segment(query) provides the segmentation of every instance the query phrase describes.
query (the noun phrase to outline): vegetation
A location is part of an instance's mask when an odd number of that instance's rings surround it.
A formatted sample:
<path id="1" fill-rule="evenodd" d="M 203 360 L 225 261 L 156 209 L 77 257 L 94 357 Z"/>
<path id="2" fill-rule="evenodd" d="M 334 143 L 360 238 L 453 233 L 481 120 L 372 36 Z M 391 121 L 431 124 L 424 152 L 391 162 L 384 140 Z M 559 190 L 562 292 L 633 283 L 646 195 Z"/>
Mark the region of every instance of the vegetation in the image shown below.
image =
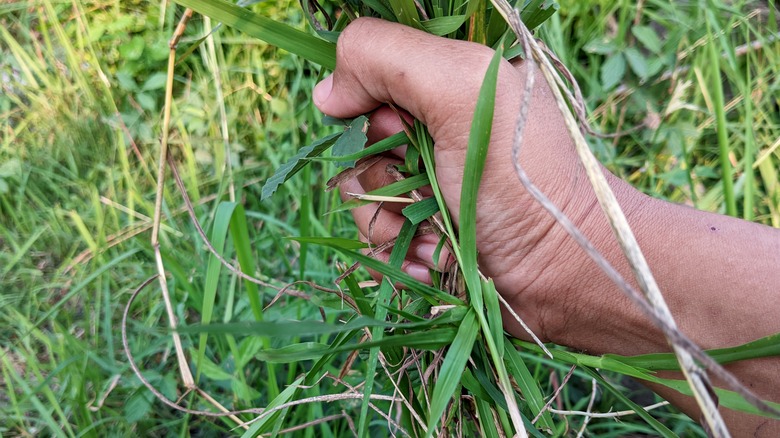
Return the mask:
<path id="1" fill-rule="evenodd" d="M 157 270 L 149 233 L 153 226 L 159 144 L 163 129 L 168 43 L 184 9 L 168 3 L 31 0 L 0 4 L 0 119 L 3 133 L 0 148 L 0 414 L 2 435 L 220 435 L 240 432 L 234 419 L 182 413 L 160 403 L 133 373 L 124 351 L 120 330 L 123 311 L 131 293 Z M 507 341 L 504 361 L 494 361 L 495 347 L 505 342 L 486 293 L 486 314 L 418 284 L 387 308 L 370 301 L 390 291 L 385 287 L 362 290 L 357 283 L 368 277 L 359 270 L 342 283 L 347 298 L 300 283 L 298 296 L 281 295 L 272 287 L 258 287 L 227 271 L 204 245 L 169 172 L 166 177 L 160 245 L 175 315 L 198 387 L 229 409 L 260 408 L 292 400 L 336 395 L 376 374 L 369 394 L 394 394 L 384 367 L 397 372 L 408 354 L 400 345 L 420 348 L 420 359 L 402 374 L 402 383 L 426 390 L 432 405 L 419 392 L 399 422 L 410 434 L 435 429 L 443 412 L 450 427 L 473 433 L 489 422 L 511 431 L 512 419 L 498 378 L 503 362 L 521 390 L 520 415 L 531 421 L 558 388 L 552 407 L 564 411 L 633 409 L 656 402 L 646 391 L 628 389 L 628 376 L 647 378 L 654 359 L 594 358 L 553 348 L 554 361 L 526 343 L 518 351 Z M 778 16 L 774 3 L 709 1 L 670 4 L 655 0 L 643 2 L 567 1 L 536 32 L 578 79 L 594 126 L 600 132 L 627 132 L 616 138 L 590 137 L 592 148 L 609 169 L 651 195 L 780 227 L 780 197 L 777 173 L 780 141 Z M 338 171 L 334 160 L 314 160 L 264 201 L 263 184 L 301 148 L 344 127 L 325 126 L 309 95 L 321 72 L 318 66 L 239 31 L 194 14 L 179 45 L 168 142 L 197 217 L 217 251 L 228 259 L 238 258 L 242 270 L 277 288 L 301 279 L 330 288 L 346 266 L 356 261 L 371 264 L 346 243 L 356 235 L 347 212 L 336 212 L 339 197 L 323 190 L 324 182 Z M 181 384 L 164 301 L 153 282 L 129 310 L 128 346 L 145 379 L 166 397 L 192 409 L 215 410 L 202 393 L 186 391 Z M 363 388 L 357 388 L 360 398 L 304 404 L 279 411 L 247 427 L 268 433 L 311 424 L 295 433 L 307 436 L 340 436 L 370 428 L 370 435 L 388 434 L 388 421 L 362 400 Z M 594 436 L 622 436 L 634 433 L 704 435 L 696 424 L 667 406 L 638 417 L 594 418 L 545 412 L 535 427 L 565 436 L 583 427 Z M 307 32 L 308 17 L 295 2 L 262 2 L 249 9 Z M 431 323 L 430 304 L 419 296 L 459 305 Z M 441 361 L 438 379 L 420 376 L 428 365 Z M 350 355 L 366 331 L 375 342 Z M 377 411 L 395 413 L 388 401 L 374 400 Z M 418 126 L 420 152 L 425 158 L 427 137 Z M 721 403 L 737 403 L 738 397 L 721 393 Z M 469 279 L 469 291 L 491 287 Z M 466 339 L 457 332 L 478 334 L 478 339 Z M 258 414 L 241 414 L 241 421 L 251 421 Z M 435 379 L 451 384 L 428 387 Z M 465 360 L 473 361 L 461 378 Z"/>

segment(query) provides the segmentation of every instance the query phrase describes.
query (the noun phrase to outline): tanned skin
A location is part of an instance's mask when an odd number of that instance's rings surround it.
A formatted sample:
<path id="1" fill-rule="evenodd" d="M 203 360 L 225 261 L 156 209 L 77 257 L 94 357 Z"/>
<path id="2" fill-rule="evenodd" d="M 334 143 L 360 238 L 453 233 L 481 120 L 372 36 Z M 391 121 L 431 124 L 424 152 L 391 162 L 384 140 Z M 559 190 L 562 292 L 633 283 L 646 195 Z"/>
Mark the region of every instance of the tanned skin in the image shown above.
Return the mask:
<path id="1" fill-rule="evenodd" d="M 480 269 L 494 280 L 499 291 L 540 338 L 592 354 L 614 353 L 628 355 L 671 351 L 661 334 L 529 195 L 517 180 L 510 156 L 516 118 L 521 101 L 527 64 L 501 63 L 492 136 L 477 203 L 477 235 Z M 731 347 L 780 331 L 780 230 L 651 198 L 607 172 L 608 178 L 681 330 L 705 349 Z M 336 72 L 315 87 L 315 106 L 328 115 L 345 118 L 372 112 L 369 141 L 376 141 L 402 130 L 398 115 L 386 106 L 389 102 L 426 124 L 435 141 L 436 176 L 451 214 L 457 225 L 467 140 L 479 89 L 493 52 L 489 48 L 473 43 L 444 39 L 396 24 L 364 18 L 350 24 L 338 40 Z M 566 213 L 626 279 L 633 276 L 599 207 L 548 86 L 538 74 L 519 161 L 534 183 Z M 765 399 L 780 402 L 780 359 L 771 358 L 741 362 L 727 366 L 744 384 Z M 404 219 L 398 208 L 384 204 L 372 229 L 368 226 L 378 207 L 371 204 L 354 211 L 354 217 L 362 236 L 379 245 L 395 237 Z M 723 415 L 734 436 L 780 436 L 780 422 L 723 409 Z M 404 270 L 419 280 L 428 281 L 437 239 L 433 234 L 414 238 Z M 404 155 L 401 148 L 356 179 L 343 183 L 342 192 L 364 193 L 393 181 L 384 168 Z M 653 389 L 697 420 L 699 416 L 695 401 L 663 386 Z M 506 329 L 515 336 L 528 338 L 509 315 L 505 315 Z"/>

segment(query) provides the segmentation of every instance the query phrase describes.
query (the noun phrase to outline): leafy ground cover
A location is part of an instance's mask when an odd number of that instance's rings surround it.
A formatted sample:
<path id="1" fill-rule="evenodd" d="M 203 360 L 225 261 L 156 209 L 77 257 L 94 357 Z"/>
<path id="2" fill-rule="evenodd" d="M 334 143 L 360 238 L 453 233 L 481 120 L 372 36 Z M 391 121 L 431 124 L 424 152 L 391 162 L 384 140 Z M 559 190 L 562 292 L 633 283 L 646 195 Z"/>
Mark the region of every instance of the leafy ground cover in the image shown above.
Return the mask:
<path id="1" fill-rule="evenodd" d="M 132 373 L 124 353 L 118 326 L 130 292 L 155 272 L 154 251 L 149 242 L 168 53 L 167 43 L 183 10 L 166 3 L 33 1 L 0 4 L 0 118 L 3 135 L 0 146 L 0 377 L 0 429 L 3 435 L 220 435 L 232 432 L 235 421 L 182 413 L 160 404 Z M 594 124 L 601 132 L 628 131 L 616 139 L 592 139 L 593 149 L 608 168 L 651 195 L 780 227 L 777 167 L 780 130 L 778 70 L 780 66 L 776 8 L 764 2 L 561 2 L 559 11 L 536 34 L 568 65 L 580 84 Z M 172 110 L 171 149 L 199 219 L 217 248 L 229 259 L 242 250 L 256 261 L 255 276 L 279 286 L 302 279 L 328 286 L 350 260 L 331 249 L 287 237 L 320 235 L 353 238 L 355 233 L 346 213 L 326 214 L 338 204 L 336 195 L 323 191 L 324 181 L 335 173 L 333 164 L 320 161 L 300 172 L 274 196 L 261 202 L 263 182 L 300 148 L 338 128 L 326 126 L 309 101 L 318 70 L 297 57 L 227 27 L 210 34 L 213 40 L 200 41 L 216 24 L 195 15 L 180 45 Z M 231 410 L 266 406 L 314 365 L 311 360 L 273 361 L 268 352 L 306 340 L 313 346 L 334 342 L 332 333 L 307 335 L 289 328 L 290 337 L 237 335 L 235 330 L 218 335 L 184 334 L 185 345 L 200 387 Z M 259 305 L 249 299 L 253 288 L 219 266 L 202 243 L 170 176 L 166 181 L 165 221 L 159 238 L 178 319 L 187 323 L 255 321 Z M 160 293 L 150 287 L 131 308 L 129 345 L 147 380 L 173 401 L 183 395 Z M 350 435 L 362 403 L 354 401 L 303 404 L 268 423 L 277 430 L 331 418 L 297 433 L 308 436 Z M 339 298 L 301 286 L 310 299 L 286 296 L 262 312 L 262 320 L 336 321 L 345 315 Z M 560 386 L 570 367 L 526 350 L 520 356 L 547 397 Z M 591 401 L 593 376 L 578 368 L 553 404 L 558 410 L 584 410 Z M 601 437 L 654 432 L 645 420 L 632 416 L 589 420 L 587 432 Z M 604 389 L 593 398 L 593 412 L 631 408 L 621 394 L 632 395 L 621 375 L 606 375 L 617 394 Z M 304 16 L 295 2 L 264 2 L 251 6 L 255 12 L 305 29 Z M 668 407 L 652 414 L 676 434 L 701 435 L 697 425 Z M 582 416 L 554 414 L 555 434 L 565 435 L 579 429 L 585 421 Z M 324 379 L 300 390 L 300 398 L 335 394 L 332 382 Z M 320 365 L 337 376 L 348 357 L 345 352 Z M 196 410 L 212 408 L 201 398 L 188 393 L 181 402 Z M 342 378 L 352 385 L 363 381 L 362 369 L 355 367 Z M 227 229 L 230 221 L 247 224 L 247 240 Z M 387 421 L 374 414 L 371 433 L 387 433 Z M 262 304 L 269 304 L 277 291 L 259 288 Z M 222 202 L 233 198 L 243 206 L 239 209 Z M 378 387 L 391 385 L 378 374 Z"/>

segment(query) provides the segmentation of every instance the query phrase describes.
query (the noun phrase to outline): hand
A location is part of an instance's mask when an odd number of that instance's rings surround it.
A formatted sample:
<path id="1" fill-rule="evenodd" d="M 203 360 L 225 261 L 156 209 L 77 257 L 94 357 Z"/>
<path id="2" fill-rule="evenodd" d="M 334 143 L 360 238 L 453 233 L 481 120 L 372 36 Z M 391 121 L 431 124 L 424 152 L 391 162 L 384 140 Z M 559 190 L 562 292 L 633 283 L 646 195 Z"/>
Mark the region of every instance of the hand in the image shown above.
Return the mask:
<path id="1" fill-rule="evenodd" d="M 485 274 L 493 278 L 499 291 L 540 338 L 596 354 L 609 352 L 628 355 L 670 350 L 662 335 L 622 294 L 540 206 L 535 203 L 518 182 L 510 158 L 514 127 L 522 96 L 526 65 L 501 63 L 491 141 L 477 204 L 479 265 Z M 780 301 L 776 295 L 780 280 L 780 232 L 771 228 L 649 198 L 607 172 L 607 177 L 681 329 L 704 349 L 735 346 L 780 331 Z M 390 102 L 426 124 L 434 140 L 437 177 L 450 212 L 457 225 L 466 146 L 478 92 L 493 52 L 485 46 L 435 37 L 403 26 L 372 19 L 359 19 L 348 26 L 339 38 L 336 72 L 316 87 L 313 101 L 322 112 L 337 117 L 352 117 L 372 111 L 369 141 L 375 141 L 402 130 L 397 116 L 382 105 Z M 580 165 L 549 88 L 538 74 L 519 160 L 533 182 L 566 213 L 623 276 L 631 279 L 631 271 L 615 241 Z M 776 357 L 736 363 L 728 367 L 760 395 L 778 402 L 780 361 Z M 376 204 L 353 211 L 360 233 L 377 245 L 395 237 L 404 218 L 390 205 L 379 210 L 374 227 L 368 226 L 377 208 Z M 727 410 L 725 418 L 735 434 L 778 435 L 780 422 Z M 413 276 L 426 280 L 437 238 L 429 235 L 416 237 L 404 268 Z M 343 187 L 347 192 L 367 192 L 393 181 L 385 170 L 389 157 Z M 696 403 L 674 391 L 656 386 L 657 391 L 697 419 Z M 505 312 L 505 328 L 516 336 L 527 337 Z M 403 149 L 394 153 L 402 158 Z"/>
<path id="2" fill-rule="evenodd" d="M 477 96 L 493 51 L 479 44 L 443 39 L 399 25 L 373 19 L 360 19 L 348 26 L 339 39 L 336 71 L 315 88 L 314 102 L 324 113 L 337 117 L 352 117 L 372 111 L 369 140 L 373 142 L 400 131 L 402 127 L 397 115 L 383 104 L 391 102 L 426 124 L 434 140 L 438 179 L 444 198 L 457 227 L 466 146 Z M 556 324 L 562 324 L 565 317 L 538 319 L 551 297 L 564 301 L 576 299 L 564 295 L 585 259 L 575 247 L 576 257 L 559 251 L 566 238 L 550 216 L 539 207 L 518 182 L 510 157 L 515 125 L 525 81 L 525 64 L 512 65 L 504 60 L 500 67 L 492 136 L 477 205 L 479 264 L 484 273 L 495 280 L 498 289 L 509 302 L 520 303 L 521 314 L 536 332 L 545 339 L 552 339 Z M 549 89 L 538 74 L 520 160 L 534 182 L 575 221 L 582 221 L 595 204 L 569 138 Z M 379 211 L 374 227 L 368 227 L 378 206 L 370 205 L 354 211 L 355 219 L 363 237 L 370 236 L 373 244 L 380 244 L 395 237 L 403 221 L 399 210 L 390 205 Z M 404 270 L 418 279 L 428 280 L 427 268 L 433 266 L 433 253 L 438 239 L 434 234 L 416 237 Z M 394 181 L 384 170 L 391 159 L 386 159 L 342 187 L 342 192 L 367 192 Z M 524 336 L 510 324 L 515 334 Z"/>

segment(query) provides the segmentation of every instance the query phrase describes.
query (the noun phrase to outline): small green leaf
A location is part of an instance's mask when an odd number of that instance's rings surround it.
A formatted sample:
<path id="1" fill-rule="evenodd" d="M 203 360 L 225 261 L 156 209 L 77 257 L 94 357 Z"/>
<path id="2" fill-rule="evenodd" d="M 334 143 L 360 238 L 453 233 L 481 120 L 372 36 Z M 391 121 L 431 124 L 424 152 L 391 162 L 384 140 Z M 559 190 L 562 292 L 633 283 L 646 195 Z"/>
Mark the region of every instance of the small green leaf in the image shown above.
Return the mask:
<path id="1" fill-rule="evenodd" d="M 156 90 L 164 88 L 166 84 L 167 80 L 167 74 L 165 73 L 159 72 L 154 74 L 147 79 L 142 87 L 142 90 L 147 91 Z"/>
<path id="2" fill-rule="evenodd" d="M 612 89 L 621 82 L 625 74 L 626 68 L 626 64 L 625 59 L 621 53 L 615 53 L 607 58 L 606 62 L 602 63 L 600 73 L 602 86 L 606 92 Z"/>
<path id="3" fill-rule="evenodd" d="M 131 396 L 124 404 L 124 411 L 125 421 L 131 424 L 135 423 L 146 416 L 151 409 L 151 401 L 152 395 L 145 389 L 140 390 Z"/>
<path id="4" fill-rule="evenodd" d="M 654 29 L 649 26 L 633 26 L 631 29 L 632 34 L 649 50 L 656 54 L 660 54 L 662 49 L 662 43 Z"/>
<path id="5" fill-rule="evenodd" d="M 599 38 L 592 40 L 586 44 L 582 49 L 588 53 L 606 55 L 611 54 L 619 50 L 618 46 L 612 38 L 603 37 L 599 37 Z"/>
<path id="6" fill-rule="evenodd" d="M 414 224 L 418 224 L 427 219 L 440 210 L 439 209 L 438 203 L 435 198 L 431 197 L 432 198 L 427 198 L 403 208 L 402 214 Z"/>
<path id="7" fill-rule="evenodd" d="M 625 56 L 632 71 L 643 80 L 648 79 L 650 75 L 650 71 L 647 60 L 644 55 L 640 53 L 637 49 L 633 47 L 628 47 L 624 52 Z"/>
<path id="8" fill-rule="evenodd" d="M 144 48 L 145 44 L 143 38 L 140 36 L 136 35 L 129 41 L 120 45 L 118 49 L 120 55 L 124 61 L 133 61 L 139 59 L 143 53 Z"/>
<path id="9" fill-rule="evenodd" d="M 338 139 L 333 146 L 332 153 L 335 157 L 343 157 L 363 150 L 367 141 L 366 133 L 369 125 L 367 116 L 361 116 L 354 119 L 346 128 L 344 132 Z M 356 161 L 352 160 L 335 163 L 339 166 L 354 167 Z"/>

